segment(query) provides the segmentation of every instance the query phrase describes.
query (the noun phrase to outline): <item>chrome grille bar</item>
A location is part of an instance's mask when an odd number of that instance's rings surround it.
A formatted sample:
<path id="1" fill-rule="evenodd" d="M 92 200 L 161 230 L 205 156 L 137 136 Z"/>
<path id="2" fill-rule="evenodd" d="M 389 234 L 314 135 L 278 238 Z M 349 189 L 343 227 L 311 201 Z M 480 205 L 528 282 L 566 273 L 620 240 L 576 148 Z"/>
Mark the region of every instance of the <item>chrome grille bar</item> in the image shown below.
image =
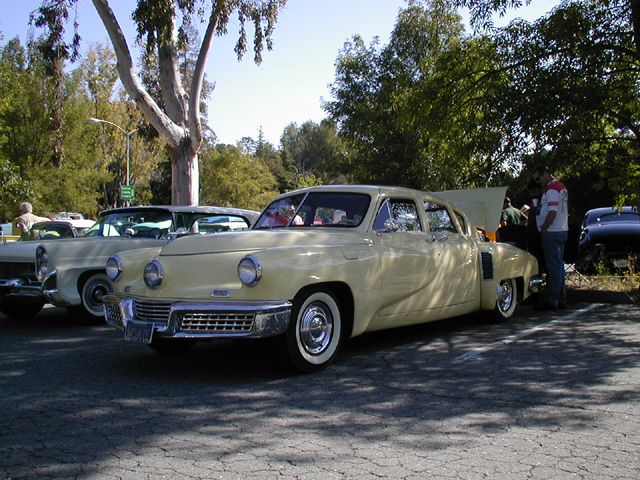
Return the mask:
<path id="1" fill-rule="evenodd" d="M 135 302 L 134 306 L 136 318 L 143 321 L 153 322 L 162 325 L 167 325 L 171 308 L 171 303 L 167 302 L 148 302 L 137 299 Z"/>
<path id="2" fill-rule="evenodd" d="M 252 332 L 255 315 L 249 314 L 219 313 L 221 314 L 206 313 L 190 312 L 183 315 L 180 322 L 180 331 L 190 333 L 196 333 L 201 332 L 221 334 L 231 334 L 248 333 Z"/>

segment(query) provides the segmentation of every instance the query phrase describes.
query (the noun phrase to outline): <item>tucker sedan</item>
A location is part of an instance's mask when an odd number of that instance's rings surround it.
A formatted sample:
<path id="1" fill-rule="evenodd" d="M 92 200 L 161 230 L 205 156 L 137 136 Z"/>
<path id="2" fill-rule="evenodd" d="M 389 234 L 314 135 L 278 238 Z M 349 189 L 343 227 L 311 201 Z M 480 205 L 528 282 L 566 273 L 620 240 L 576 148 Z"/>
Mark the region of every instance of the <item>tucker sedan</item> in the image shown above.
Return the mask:
<path id="1" fill-rule="evenodd" d="M 579 244 L 579 268 L 586 273 L 596 272 L 596 267 L 599 262 L 609 263 L 609 267 L 614 267 L 624 270 L 634 267 L 640 267 L 640 213 L 636 207 L 627 206 L 623 207 L 606 207 L 589 210 L 585 215 L 582 223 Z"/>
<path id="2" fill-rule="evenodd" d="M 333 362 L 343 339 L 373 331 L 432 321 L 482 310 L 499 321 L 511 318 L 518 302 L 540 285 L 537 262 L 531 254 L 511 245 L 485 242 L 476 229 L 497 230 L 505 188 L 454 191 L 435 194 L 400 188 L 368 186 L 323 186 L 299 190 L 277 197 L 264 211 L 250 231 L 230 232 L 213 236 L 177 238 L 163 246 L 119 253 L 108 259 L 106 269 L 115 291 L 104 296 L 106 322 L 123 331 L 125 340 L 144 343 L 159 351 L 181 351 L 199 340 L 279 337 L 294 365 L 303 372 L 319 371 Z"/>
<path id="3" fill-rule="evenodd" d="M 113 209 L 101 213 L 97 222 L 76 238 L 60 238 L 60 234 L 73 236 L 74 232 L 64 228 L 56 231 L 36 229 L 32 240 L 18 241 L 0 245 L 0 312 L 11 317 L 26 317 L 35 315 L 48 303 L 68 309 L 70 313 L 81 316 L 89 320 L 104 321 L 102 295 L 112 291 L 111 283 L 105 274 L 105 261 L 115 253 L 137 248 L 163 245 L 167 240 L 176 236 L 200 233 L 200 225 L 203 232 L 248 229 L 260 214 L 254 211 L 220 207 L 137 206 Z M 60 226 L 60 222 L 46 222 L 49 228 Z"/>

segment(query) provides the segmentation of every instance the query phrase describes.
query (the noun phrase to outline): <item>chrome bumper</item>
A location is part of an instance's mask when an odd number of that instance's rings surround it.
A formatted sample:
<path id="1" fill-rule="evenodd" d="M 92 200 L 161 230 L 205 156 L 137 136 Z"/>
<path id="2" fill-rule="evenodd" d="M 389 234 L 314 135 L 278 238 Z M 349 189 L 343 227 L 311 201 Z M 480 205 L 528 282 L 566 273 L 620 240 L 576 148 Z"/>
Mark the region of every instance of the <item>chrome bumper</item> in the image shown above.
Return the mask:
<path id="1" fill-rule="evenodd" d="M 538 293 L 544 288 L 545 284 L 545 280 L 543 276 L 541 275 L 537 275 L 532 277 L 531 277 L 529 281 L 528 289 L 530 293 Z"/>
<path id="2" fill-rule="evenodd" d="M 14 295 L 35 296 L 39 296 L 41 292 L 40 291 L 41 283 L 22 279 L 12 279 L 10 280 L 0 280 L 0 292 L 4 295 Z"/>
<path id="3" fill-rule="evenodd" d="M 125 332 L 125 340 L 128 326 L 152 325 L 153 337 L 172 338 L 210 339 L 219 338 L 265 338 L 285 333 L 288 328 L 292 305 L 289 301 L 275 302 L 253 302 L 221 303 L 177 301 L 157 301 L 116 294 L 110 294 L 103 297 L 106 323 Z"/>
<path id="4" fill-rule="evenodd" d="M 42 295 L 46 298 L 48 302 L 58 307 L 69 307 L 71 304 L 60 292 L 57 286 L 57 270 L 52 270 L 45 275 L 41 288 Z"/>

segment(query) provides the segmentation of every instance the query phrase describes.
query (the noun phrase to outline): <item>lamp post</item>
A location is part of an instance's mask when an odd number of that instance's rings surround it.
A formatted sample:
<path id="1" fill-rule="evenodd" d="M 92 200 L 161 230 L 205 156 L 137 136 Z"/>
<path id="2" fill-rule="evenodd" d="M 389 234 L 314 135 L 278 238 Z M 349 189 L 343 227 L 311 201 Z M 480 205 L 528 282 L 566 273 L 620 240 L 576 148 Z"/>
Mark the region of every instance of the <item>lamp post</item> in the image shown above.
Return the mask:
<path id="1" fill-rule="evenodd" d="M 130 182 L 129 168 L 130 164 L 130 135 L 137 131 L 137 129 L 128 132 L 120 126 L 112 122 L 105 120 L 91 117 L 87 120 L 91 123 L 105 123 L 111 125 L 115 127 L 124 133 L 126 137 L 126 185 L 129 186 Z M 127 200 L 127 205 L 129 202 Z"/>

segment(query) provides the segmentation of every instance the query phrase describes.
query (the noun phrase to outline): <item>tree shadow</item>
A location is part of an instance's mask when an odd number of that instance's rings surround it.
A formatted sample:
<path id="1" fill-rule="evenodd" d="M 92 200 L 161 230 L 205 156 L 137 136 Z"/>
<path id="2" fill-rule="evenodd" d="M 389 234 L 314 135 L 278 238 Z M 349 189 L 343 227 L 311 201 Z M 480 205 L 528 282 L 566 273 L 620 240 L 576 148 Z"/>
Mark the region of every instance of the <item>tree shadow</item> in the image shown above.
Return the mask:
<path id="1" fill-rule="evenodd" d="M 309 461 L 302 450 L 291 451 L 283 439 L 313 436 L 319 444 L 347 439 L 351 445 L 389 440 L 424 453 L 452 447 L 437 434 L 447 432 L 448 442 L 475 442 L 478 435 L 501 431 L 507 425 L 547 427 L 561 424 L 574 429 L 590 428 L 593 416 L 590 409 L 614 403 L 634 402 L 639 392 L 632 386 L 606 384 L 614 373 L 638 367 L 639 336 L 630 334 L 627 326 L 636 325 L 640 307 L 632 306 L 623 310 L 605 305 L 578 321 L 560 321 L 549 328 L 467 359 L 462 355 L 477 346 L 489 344 L 548 321 L 526 309 L 511 323 L 489 326 L 474 314 L 445 321 L 363 335 L 345 342 L 336 363 L 325 371 L 310 375 L 295 374 L 269 341 L 241 344 L 225 341 L 197 344 L 189 353 L 163 356 L 144 346 L 125 343 L 120 332 L 106 326 L 80 327 L 58 317 L 19 324 L 0 319 L 2 411 L 0 476 L 19 477 L 27 472 L 61 478 L 87 475 L 114 456 L 138 456 L 155 447 L 202 457 L 214 463 L 237 451 L 278 460 Z M 466 427 L 449 432 L 449 424 L 462 422 Z"/>

